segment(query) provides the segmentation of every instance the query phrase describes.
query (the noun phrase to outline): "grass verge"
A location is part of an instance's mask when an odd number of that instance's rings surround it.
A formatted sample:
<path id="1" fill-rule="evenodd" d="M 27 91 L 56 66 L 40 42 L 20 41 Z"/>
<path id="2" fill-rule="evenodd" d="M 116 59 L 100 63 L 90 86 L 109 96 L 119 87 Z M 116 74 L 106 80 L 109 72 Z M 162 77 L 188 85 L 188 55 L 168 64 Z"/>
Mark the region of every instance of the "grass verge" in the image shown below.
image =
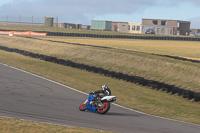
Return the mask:
<path id="1" fill-rule="evenodd" d="M 91 73 L 81 70 L 63 66 L 52 63 L 47 62 L 22 56 L 18 54 L 6 52 L 0 50 L 0 62 L 22 69 L 53 80 L 64 84 L 80 90 L 88 93 L 94 90 L 99 89 L 102 84 L 108 84 L 112 90 L 112 93 L 118 97 L 117 103 L 124 106 L 141 111 L 146 113 L 164 117 L 184 121 L 191 122 L 200 124 L 200 103 L 196 103 L 182 98 L 178 96 L 173 96 L 170 94 L 164 93 L 160 91 L 156 91 L 149 88 L 130 83 L 123 81 L 107 77 L 105 77 L 102 75 Z"/>
<path id="2" fill-rule="evenodd" d="M 19 120 L 19 119 L 4 118 L 0 118 L 0 132 L 3 133 L 87 133 L 110 133 L 112 132 L 101 131 L 88 129 L 84 128 L 70 127 L 62 126 L 47 124 L 43 124 L 35 122 Z"/>

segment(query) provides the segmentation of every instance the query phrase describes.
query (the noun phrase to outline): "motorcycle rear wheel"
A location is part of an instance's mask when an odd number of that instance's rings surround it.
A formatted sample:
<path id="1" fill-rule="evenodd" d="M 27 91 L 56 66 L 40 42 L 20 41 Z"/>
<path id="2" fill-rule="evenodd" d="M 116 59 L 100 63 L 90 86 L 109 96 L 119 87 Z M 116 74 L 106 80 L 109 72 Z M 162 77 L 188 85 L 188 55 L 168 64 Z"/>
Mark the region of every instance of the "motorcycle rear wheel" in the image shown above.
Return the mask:
<path id="1" fill-rule="evenodd" d="M 99 108 L 97 110 L 99 114 L 104 114 L 108 112 L 110 108 L 110 103 L 109 102 L 108 102 L 101 103 L 105 106 L 101 109 L 101 107 L 97 107 Z"/>
<path id="2" fill-rule="evenodd" d="M 83 102 L 79 107 L 80 112 L 81 111 L 85 111 L 87 106 L 87 105 L 88 104 Z"/>

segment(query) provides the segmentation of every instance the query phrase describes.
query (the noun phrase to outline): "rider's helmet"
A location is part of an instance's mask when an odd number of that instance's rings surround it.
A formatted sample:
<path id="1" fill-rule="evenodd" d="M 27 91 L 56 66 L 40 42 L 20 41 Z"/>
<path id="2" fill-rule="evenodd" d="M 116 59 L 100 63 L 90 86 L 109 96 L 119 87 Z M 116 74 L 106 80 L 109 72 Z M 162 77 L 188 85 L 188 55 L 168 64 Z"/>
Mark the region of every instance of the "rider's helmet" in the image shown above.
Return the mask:
<path id="1" fill-rule="evenodd" d="M 109 88 L 108 89 L 108 85 L 102 85 L 102 88 L 104 95 L 108 95 L 107 96 L 111 95 L 111 92 Z"/>
<path id="2" fill-rule="evenodd" d="M 102 85 L 102 90 L 104 91 L 108 89 L 108 85 Z"/>

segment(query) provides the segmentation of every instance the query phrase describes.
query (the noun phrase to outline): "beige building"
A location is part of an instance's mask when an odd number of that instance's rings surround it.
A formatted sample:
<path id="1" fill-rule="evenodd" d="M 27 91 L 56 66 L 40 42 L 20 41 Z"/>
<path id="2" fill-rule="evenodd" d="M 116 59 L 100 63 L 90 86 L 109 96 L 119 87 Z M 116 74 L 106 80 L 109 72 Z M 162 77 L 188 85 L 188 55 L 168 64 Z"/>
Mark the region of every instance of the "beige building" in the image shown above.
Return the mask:
<path id="1" fill-rule="evenodd" d="M 122 32 L 126 32 L 127 34 L 128 30 L 128 22 L 112 22 L 112 26 L 111 31 Z"/>
<path id="2" fill-rule="evenodd" d="M 155 34 L 162 35 L 173 35 L 173 29 L 175 29 L 171 26 L 156 25 L 144 24 L 142 24 L 142 34 L 145 34 L 145 31 L 148 29 L 154 29 L 155 30 Z"/>
<path id="3" fill-rule="evenodd" d="M 112 31 L 121 32 L 129 33 L 140 34 L 145 34 L 145 31 L 148 29 L 153 29 L 155 30 L 155 34 L 164 35 L 173 35 L 173 27 L 171 26 L 156 25 L 144 24 L 131 23 L 125 22 L 112 22 Z"/>
<path id="4" fill-rule="evenodd" d="M 67 23 L 54 23 L 53 26 L 56 27 L 61 28 L 74 29 L 81 29 L 82 25 L 83 24 L 79 24 Z"/>
<path id="5" fill-rule="evenodd" d="M 142 28 L 143 28 L 142 24 L 130 23 L 128 23 L 128 33 L 142 34 L 143 33 Z"/>
<path id="6" fill-rule="evenodd" d="M 173 20 L 169 20 L 157 19 L 142 19 L 142 24 L 145 25 L 149 25 L 164 26 L 168 26 L 173 27 L 173 35 L 189 35 L 190 31 L 190 21 Z"/>

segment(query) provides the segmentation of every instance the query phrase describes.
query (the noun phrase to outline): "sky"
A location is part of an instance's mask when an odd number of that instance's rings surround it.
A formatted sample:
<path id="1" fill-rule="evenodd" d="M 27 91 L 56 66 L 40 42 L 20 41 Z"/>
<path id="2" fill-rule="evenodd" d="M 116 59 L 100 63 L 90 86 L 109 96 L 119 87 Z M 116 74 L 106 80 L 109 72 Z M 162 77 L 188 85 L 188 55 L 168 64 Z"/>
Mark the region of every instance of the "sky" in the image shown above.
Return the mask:
<path id="1" fill-rule="evenodd" d="M 29 17 L 58 17 L 59 22 L 72 23 L 82 24 L 86 25 L 90 25 L 92 20 L 102 20 L 115 21 L 137 23 L 142 23 L 142 18 L 157 19 L 182 20 L 187 21 L 191 21 L 191 28 L 196 28 L 200 29 L 200 0 L 0 0 L 0 17 L 5 16 L 13 16 L 18 17 L 16 16 Z"/>

